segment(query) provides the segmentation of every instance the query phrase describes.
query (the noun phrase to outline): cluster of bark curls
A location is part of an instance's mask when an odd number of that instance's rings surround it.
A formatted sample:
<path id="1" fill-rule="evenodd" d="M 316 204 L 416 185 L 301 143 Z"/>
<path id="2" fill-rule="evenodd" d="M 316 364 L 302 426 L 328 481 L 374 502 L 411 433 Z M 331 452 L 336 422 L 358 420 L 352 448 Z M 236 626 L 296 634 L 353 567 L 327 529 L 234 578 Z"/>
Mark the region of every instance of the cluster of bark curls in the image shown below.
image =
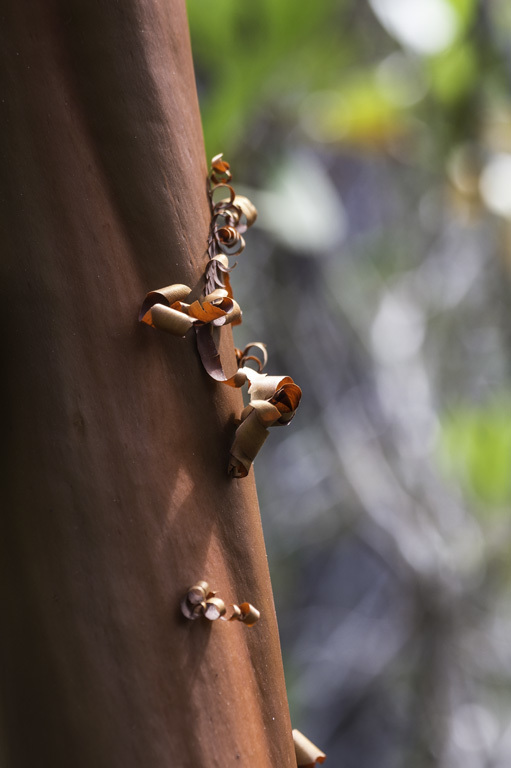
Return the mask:
<path id="1" fill-rule="evenodd" d="M 253 461 L 268 435 L 269 427 L 288 424 L 294 416 L 301 398 L 301 390 L 290 377 L 262 373 L 267 361 L 266 345 L 255 341 L 242 350 L 236 349 L 237 370 L 231 376 L 225 373 L 219 350 L 220 333 L 222 326 L 241 324 L 242 312 L 234 298 L 229 274 L 236 265 L 230 266 L 229 257 L 240 254 L 245 246 L 244 234 L 257 218 L 257 210 L 248 198 L 236 194 L 230 183 L 232 179 L 230 165 L 218 154 L 212 161 L 209 177 L 209 195 L 211 210 L 211 220 L 207 250 L 208 260 L 205 270 L 203 295 L 190 302 L 191 288 L 183 284 L 176 284 L 148 293 L 143 303 L 139 318 L 141 322 L 182 337 L 193 327 L 196 333 L 198 350 L 205 370 L 214 380 L 238 389 L 247 383 L 250 401 L 241 413 L 230 455 L 228 470 L 231 477 L 240 478 L 247 476 Z M 257 370 L 248 364 L 254 363 Z"/>
<path id="2" fill-rule="evenodd" d="M 217 592 L 211 590 L 208 583 L 201 580 L 189 588 L 181 603 L 181 610 L 186 619 L 193 620 L 202 617 L 210 621 L 215 621 L 219 619 L 226 621 L 239 621 L 250 627 L 257 623 L 260 617 L 260 612 L 254 606 L 247 602 L 226 606 L 224 600 L 219 597 Z"/>

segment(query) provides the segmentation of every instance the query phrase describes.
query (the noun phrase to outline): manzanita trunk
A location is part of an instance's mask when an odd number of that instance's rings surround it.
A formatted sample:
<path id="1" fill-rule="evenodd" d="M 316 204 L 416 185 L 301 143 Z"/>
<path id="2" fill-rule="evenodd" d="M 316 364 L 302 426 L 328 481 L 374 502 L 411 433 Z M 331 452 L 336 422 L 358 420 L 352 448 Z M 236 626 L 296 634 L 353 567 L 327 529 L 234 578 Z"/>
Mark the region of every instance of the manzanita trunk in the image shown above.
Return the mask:
<path id="1" fill-rule="evenodd" d="M 0 16 L 0 189 L 2 321 L 2 479 L 0 491 L 1 656 L 0 763 L 3 768 L 131 768 L 245 766 L 282 768 L 295 762 L 272 598 L 253 477 L 233 481 L 227 474 L 229 450 L 242 404 L 240 393 L 211 381 L 201 365 L 193 335 L 178 340 L 137 323 L 140 304 L 149 289 L 175 282 L 197 287 L 205 266 L 210 214 L 206 189 L 207 174 L 183 0 L 7 0 Z M 179 611 L 180 598 L 197 579 L 206 579 L 226 602 L 251 601 L 261 612 L 261 621 L 251 629 L 238 622 L 187 621 Z"/>

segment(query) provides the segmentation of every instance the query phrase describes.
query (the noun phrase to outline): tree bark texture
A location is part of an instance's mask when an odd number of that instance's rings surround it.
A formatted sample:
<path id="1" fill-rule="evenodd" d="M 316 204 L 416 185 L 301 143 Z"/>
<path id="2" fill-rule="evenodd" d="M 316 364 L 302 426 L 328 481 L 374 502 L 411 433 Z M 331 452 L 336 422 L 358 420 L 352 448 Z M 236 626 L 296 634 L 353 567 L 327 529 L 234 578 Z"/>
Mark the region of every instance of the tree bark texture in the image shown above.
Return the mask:
<path id="1" fill-rule="evenodd" d="M 0 185 L 2 353 L 1 406 L 3 432 L 0 519 L 1 628 L 0 757 L 1 768 L 132 768 L 242 766 L 286 768 L 295 764 L 273 603 L 253 477 L 230 481 L 225 470 L 242 395 L 209 379 L 200 363 L 193 334 L 179 340 L 138 324 L 137 314 L 146 291 L 179 281 L 200 289 L 210 218 L 206 189 L 207 173 L 183 0 L 7 0 L 0 12 Z M 196 579 L 206 579 L 226 602 L 250 601 L 263 613 L 259 624 L 250 629 L 237 622 L 186 621 L 179 612 L 179 599 Z"/>

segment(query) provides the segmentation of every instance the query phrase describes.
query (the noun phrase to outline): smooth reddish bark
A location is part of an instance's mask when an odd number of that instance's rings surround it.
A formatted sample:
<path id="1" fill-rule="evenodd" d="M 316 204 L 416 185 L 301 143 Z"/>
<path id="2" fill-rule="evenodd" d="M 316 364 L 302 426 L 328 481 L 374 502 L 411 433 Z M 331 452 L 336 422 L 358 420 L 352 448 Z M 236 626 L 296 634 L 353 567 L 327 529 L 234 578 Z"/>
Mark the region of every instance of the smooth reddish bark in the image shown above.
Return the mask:
<path id="1" fill-rule="evenodd" d="M 44 0 L 10 0 L 0 11 L 0 199 L 3 375 L 1 381 L 3 439 L 0 520 L 0 569 L 2 589 L 0 755 L 5 768 L 132 768 L 295 765 L 273 602 L 253 478 L 231 481 L 225 470 L 242 395 L 211 381 L 201 366 L 193 336 L 177 340 L 137 323 L 138 308 L 146 292 L 177 281 L 198 286 L 203 271 L 209 218 L 205 160 L 183 0 Z M 207 579 L 226 601 L 251 601 L 262 611 L 262 619 L 252 630 L 237 623 L 188 622 L 179 614 L 179 601 L 186 588 L 198 578 Z"/>

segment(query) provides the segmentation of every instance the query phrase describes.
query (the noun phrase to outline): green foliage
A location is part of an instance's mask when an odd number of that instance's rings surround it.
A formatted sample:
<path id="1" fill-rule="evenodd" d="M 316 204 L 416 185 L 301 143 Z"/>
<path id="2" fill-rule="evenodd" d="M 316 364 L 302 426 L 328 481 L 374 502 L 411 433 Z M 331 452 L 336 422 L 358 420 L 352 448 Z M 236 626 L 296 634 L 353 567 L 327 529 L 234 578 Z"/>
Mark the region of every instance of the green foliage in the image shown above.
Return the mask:
<path id="1" fill-rule="evenodd" d="M 477 52 L 473 45 L 468 42 L 464 42 L 450 48 L 430 61 L 429 66 L 432 90 L 440 102 L 448 105 L 462 98 L 472 91 L 477 83 L 478 65 Z"/>
<path id="2" fill-rule="evenodd" d="M 410 115 L 433 121 L 434 130 L 443 130 L 435 124 L 436 114 L 444 110 L 450 129 L 444 128 L 449 143 L 467 140 L 467 103 L 478 88 L 481 65 L 475 0 L 447 0 L 457 16 L 457 34 L 451 46 L 434 57 L 400 53 L 400 44 L 384 32 L 368 5 L 362 9 L 346 0 L 324 0 L 318 3 L 298 4 L 292 0 L 262 0 L 258 3 L 241 3 L 236 0 L 188 0 L 187 4 L 207 154 L 211 156 L 229 147 L 230 160 L 235 160 L 238 147 L 257 144 L 261 134 L 257 127 L 275 121 L 299 126 L 305 111 L 310 110 L 303 122 L 316 124 L 310 135 L 315 140 L 369 146 L 385 147 L 387 141 L 408 136 Z M 385 78 L 379 76 L 391 54 L 401 57 L 398 66 L 386 67 Z"/>
<path id="3" fill-rule="evenodd" d="M 351 46 L 345 42 L 341 45 L 342 11 L 346 3 L 332 2 L 296 4 L 293 0 L 264 0 L 258 3 L 241 3 L 234 0 L 219 0 L 214 5 L 208 0 L 188 0 L 188 11 L 195 64 L 200 86 L 202 79 L 206 88 L 200 100 L 208 155 L 239 143 L 247 126 L 259 110 L 284 94 L 287 100 L 293 100 L 293 94 L 304 95 L 314 86 L 326 85 L 346 62 Z"/>
<path id="4" fill-rule="evenodd" d="M 450 5 L 456 13 L 460 27 L 460 32 L 463 33 L 467 30 L 474 21 L 477 5 L 476 0 L 448 0 Z"/>
<path id="5" fill-rule="evenodd" d="M 492 507 L 500 508 L 511 500 L 511 398 L 503 397 L 483 406 L 477 407 L 467 405 L 458 407 L 447 416 L 442 425 L 440 447 L 440 456 L 443 467 L 451 477 L 458 479 L 471 498 L 482 505 L 486 513 Z"/>
<path id="6" fill-rule="evenodd" d="M 396 98 L 392 83 L 380 83 L 371 69 L 353 71 L 345 80 L 342 87 L 335 91 L 318 92 L 315 98 L 311 98 L 308 102 L 314 116 L 310 118 L 312 135 L 324 141 L 340 141 L 361 146 L 378 146 L 394 136 L 402 134 L 405 129 L 402 112 Z"/>

